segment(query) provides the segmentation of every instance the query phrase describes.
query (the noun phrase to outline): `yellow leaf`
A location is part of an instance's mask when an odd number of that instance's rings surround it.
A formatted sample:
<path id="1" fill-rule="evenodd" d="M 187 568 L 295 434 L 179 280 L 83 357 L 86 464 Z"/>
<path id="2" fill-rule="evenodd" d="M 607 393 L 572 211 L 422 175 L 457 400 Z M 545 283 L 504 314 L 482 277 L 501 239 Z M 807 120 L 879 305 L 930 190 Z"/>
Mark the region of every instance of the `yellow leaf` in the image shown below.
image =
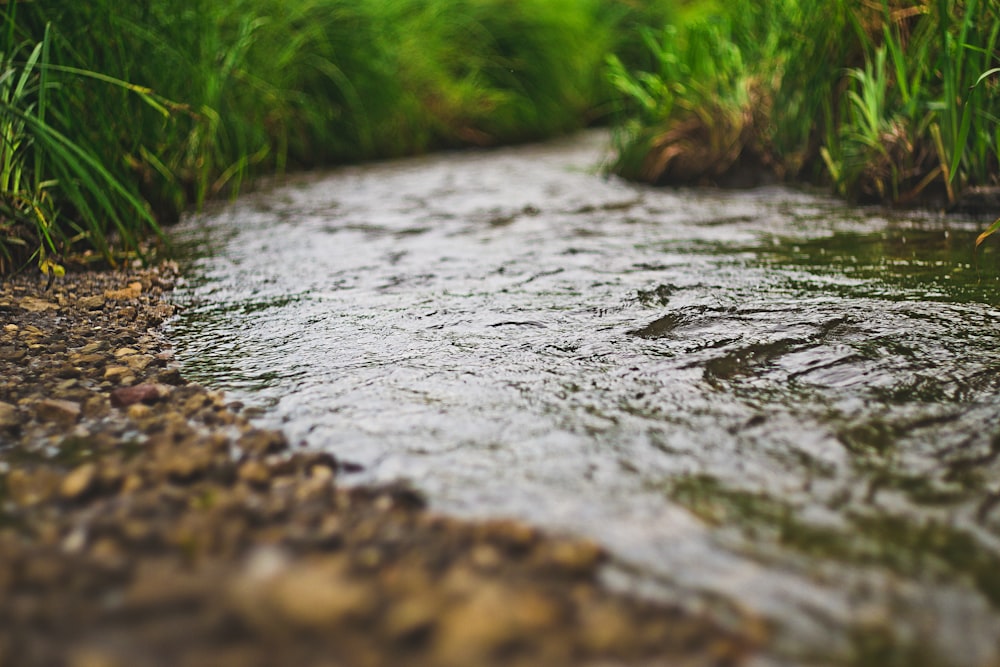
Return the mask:
<path id="1" fill-rule="evenodd" d="M 65 274 L 65 268 L 57 262 L 51 259 L 46 257 L 39 262 L 39 268 L 44 275 L 49 275 L 50 271 L 54 277 L 63 277 Z"/>
<path id="2" fill-rule="evenodd" d="M 998 218 L 985 230 L 978 236 L 975 242 L 975 247 L 977 248 L 991 235 L 997 231 L 1000 227 L 1000 218 Z"/>

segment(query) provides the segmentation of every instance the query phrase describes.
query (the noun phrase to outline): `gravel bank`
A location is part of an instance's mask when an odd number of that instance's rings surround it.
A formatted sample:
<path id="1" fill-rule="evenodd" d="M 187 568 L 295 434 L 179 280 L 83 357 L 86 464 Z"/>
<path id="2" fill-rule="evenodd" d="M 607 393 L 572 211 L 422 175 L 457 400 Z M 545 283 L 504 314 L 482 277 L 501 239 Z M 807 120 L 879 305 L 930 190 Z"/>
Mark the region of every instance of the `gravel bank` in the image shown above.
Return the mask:
<path id="1" fill-rule="evenodd" d="M 350 488 L 337 486 L 338 462 L 328 454 L 291 449 L 281 433 L 255 429 L 224 396 L 186 382 L 171 362 L 170 346 L 157 331 L 173 310 L 162 298 L 175 276 L 170 265 L 146 272 L 73 274 L 46 291 L 44 281 L 19 278 L 0 283 L 0 667 L 284 666 L 529 665 L 737 665 L 752 653 L 755 642 L 676 608 L 638 601 L 603 589 L 596 574 L 607 556 L 590 542 L 544 534 L 515 521 L 465 522 L 429 513 L 419 495 L 404 487 Z"/>

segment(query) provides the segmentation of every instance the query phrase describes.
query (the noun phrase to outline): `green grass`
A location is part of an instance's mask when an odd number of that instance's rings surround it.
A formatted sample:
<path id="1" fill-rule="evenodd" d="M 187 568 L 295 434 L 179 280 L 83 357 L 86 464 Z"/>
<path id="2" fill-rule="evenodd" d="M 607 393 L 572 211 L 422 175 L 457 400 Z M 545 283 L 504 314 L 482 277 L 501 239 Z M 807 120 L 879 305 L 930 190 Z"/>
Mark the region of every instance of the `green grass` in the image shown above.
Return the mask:
<path id="1" fill-rule="evenodd" d="M 851 199 L 909 203 L 933 197 L 952 204 L 968 186 L 996 183 L 1000 160 L 1000 63 L 996 57 L 1000 9 L 986 0 L 926 0 L 873 3 L 862 0 L 687 1 L 647 0 L 191 0 L 180 5 L 165 0 L 70 2 L 23 0 L 0 4 L 0 274 L 38 264 L 43 269 L 96 261 L 114 263 L 138 255 L 165 222 L 215 196 L 236 194 L 248 178 L 295 169 L 412 154 L 444 147 L 485 146 L 539 139 L 613 118 L 620 174 L 653 182 L 747 185 L 769 180 L 803 179 L 826 182 Z"/>
<path id="2" fill-rule="evenodd" d="M 248 177 L 294 169 L 417 153 L 441 147 L 484 146 L 537 139 L 572 130 L 608 115 L 612 93 L 601 71 L 606 54 L 617 51 L 626 63 L 640 62 L 647 56 L 635 47 L 638 28 L 671 17 L 670 1 L 591 0 L 192 0 L 178 4 L 163 0 L 72 2 L 36 0 L 0 4 L 0 129 L 5 133 L 0 160 L 0 273 L 30 266 L 93 261 L 113 262 L 135 255 L 160 225 L 212 197 L 237 192 Z"/>
<path id="3" fill-rule="evenodd" d="M 996 185 L 1000 147 L 1000 94 L 997 51 L 1000 7 L 984 0 L 930 0 L 872 3 L 861 0 L 780 0 L 770 3 L 739 0 L 729 3 L 701 2 L 672 24 L 646 35 L 654 66 L 631 72 L 612 57 L 608 72 L 625 99 L 618 128 L 619 173 L 652 182 L 738 183 L 741 169 L 766 170 L 776 179 L 824 180 L 850 199 L 896 203 L 926 202 L 931 194 L 950 206 L 969 185 Z"/>

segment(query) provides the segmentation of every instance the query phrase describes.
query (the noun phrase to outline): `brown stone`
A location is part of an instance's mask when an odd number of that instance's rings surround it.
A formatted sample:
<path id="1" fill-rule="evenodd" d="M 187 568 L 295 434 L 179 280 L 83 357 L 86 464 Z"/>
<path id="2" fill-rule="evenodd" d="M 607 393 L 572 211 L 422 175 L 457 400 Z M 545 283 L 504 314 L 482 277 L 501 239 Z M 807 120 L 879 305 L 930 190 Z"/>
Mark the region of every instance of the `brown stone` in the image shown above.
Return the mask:
<path id="1" fill-rule="evenodd" d="M 118 300 L 126 300 L 138 298 L 142 292 L 142 285 L 138 282 L 133 282 L 128 284 L 128 286 L 122 289 L 105 291 L 104 295 L 107 299 Z"/>
<path id="2" fill-rule="evenodd" d="M 59 305 L 46 300 L 41 299 L 29 296 L 25 296 L 18 303 L 19 307 L 29 312 L 43 312 L 49 310 L 59 310 Z"/>
<path id="3" fill-rule="evenodd" d="M 137 354 L 123 358 L 123 360 L 133 372 L 140 372 L 146 369 L 149 365 L 153 363 L 155 359 L 150 355 Z"/>
<path id="4" fill-rule="evenodd" d="M 155 377 L 155 381 L 162 384 L 177 386 L 181 386 L 187 383 L 177 368 L 172 368 L 160 372 Z"/>
<path id="5" fill-rule="evenodd" d="M 68 475 L 64 478 L 60 487 L 60 496 L 66 499 L 72 500 L 76 500 L 81 498 L 95 489 L 98 481 L 98 467 L 93 463 L 86 463 L 76 468 Z"/>
<path id="6" fill-rule="evenodd" d="M 54 495 L 61 481 L 59 475 L 48 468 L 41 468 L 31 472 L 19 469 L 14 469 L 7 475 L 6 482 L 7 492 L 11 500 L 18 505 L 25 506 L 30 506 L 46 501 Z"/>
<path id="7" fill-rule="evenodd" d="M 76 366 L 92 366 L 102 363 L 105 359 L 103 355 L 92 353 L 75 353 L 69 355 L 69 361 Z"/>
<path id="8" fill-rule="evenodd" d="M 57 422 L 63 424 L 70 424 L 74 423 L 79 419 L 81 412 L 81 408 L 80 404 L 75 402 L 57 399 L 46 399 L 38 402 L 35 406 L 35 413 L 39 420 L 47 422 Z"/>
<path id="9" fill-rule="evenodd" d="M 243 435 L 240 439 L 238 444 L 243 450 L 249 454 L 260 456 L 270 454 L 278 453 L 287 450 L 288 446 L 287 440 L 283 434 L 277 431 L 259 430 L 255 429 Z"/>
<path id="10" fill-rule="evenodd" d="M 159 400 L 164 395 L 162 390 L 159 386 L 151 384 L 142 384 L 129 387 L 123 387 L 113 390 L 110 394 L 110 400 L 113 407 L 123 408 L 138 403 L 152 404 Z"/>
<path id="11" fill-rule="evenodd" d="M 132 371 L 126 366 L 110 366 L 105 369 L 104 379 L 113 382 L 121 383 L 125 377 L 131 376 Z"/>
<path id="12" fill-rule="evenodd" d="M 265 464 L 255 460 L 251 460 L 241 465 L 238 472 L 239 479 L 254 486 L 262 487 L 267 486 L 271 478 L 271 472 Z"/>
<path id="13" fill-rule="evenodd" d="M 17 407 L 8 403 L 0 402 L 0 431 L 8 431 L 13 430 L 19 427 L 21 420 Z"/>
<path id="14" fill-rule="evenodd" d="M 536 556 L 543 567 L 552 567 L 567 574 L 576 575 L 587 575 L 593 572 L 606 558 L 606 554 L 600 546 L 590 541 L 581 539 L 560 539 L 554 538 L 545 542 Z"/>
<path id="15" fill-rule="evenodd" d="M 94 295 L 96 296 L 85 297 L 81 298 L 78 302 L 81 308 L 88 310 L 96 310 L 102 308 L 106 301 L 106 297 L 103 295 Z"/>
<path id="16" fill-rule="evenodd" d="M 243 611 L 253 616 L 263 613 L 269 618 L 296 628 L 321 632 L 349 620 L 361 620 L 369 617 L 376 610 L 377 594 L 365 582 L 348 578 L 334 569 L 325 566 L 303 564 L 299 567 L 286 569 L 276 576 L 255 585 L 249 585 L 245 593 L 237 596 Z"/>

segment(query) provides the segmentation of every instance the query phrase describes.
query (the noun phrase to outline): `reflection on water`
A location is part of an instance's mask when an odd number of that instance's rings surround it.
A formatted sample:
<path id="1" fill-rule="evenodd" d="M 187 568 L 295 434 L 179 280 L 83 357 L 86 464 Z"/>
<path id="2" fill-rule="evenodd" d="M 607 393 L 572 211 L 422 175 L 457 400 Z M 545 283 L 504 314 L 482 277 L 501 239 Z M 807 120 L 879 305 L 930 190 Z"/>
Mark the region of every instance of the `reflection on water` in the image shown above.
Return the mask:
<path id="1" fill-rule="evenodd" d="M 358 482 L 405 478 L 426 491 L 435 507 L 468 516 L 507 514 L 598 538 L 622 558 L 608 580 L 669 596 L 723 617 L 764 616 L 775 628 L 772 652 L 778 661 L 884 665 L 987 665 L 1000 661 L 1000 358 L 995 351 L 1000 322 L 997 258 L 989 248 L 976 267 L 971 248 L 981 222 L 854 210 L 830 199 L 782 189 L 729 193 L 647 189 L 593 174 L 604 137 L 596 134 L 545 146 L 446 155 L 345 169 L 251 196 L 192 221 L 179 234 L 181 243 L 210 245 L 214 253 L 192 260 L 191 283 L 176 296 L 187 307 L 171 332 L 188 375 L 262 410 L 261 422 L 366 466 Z"/>

